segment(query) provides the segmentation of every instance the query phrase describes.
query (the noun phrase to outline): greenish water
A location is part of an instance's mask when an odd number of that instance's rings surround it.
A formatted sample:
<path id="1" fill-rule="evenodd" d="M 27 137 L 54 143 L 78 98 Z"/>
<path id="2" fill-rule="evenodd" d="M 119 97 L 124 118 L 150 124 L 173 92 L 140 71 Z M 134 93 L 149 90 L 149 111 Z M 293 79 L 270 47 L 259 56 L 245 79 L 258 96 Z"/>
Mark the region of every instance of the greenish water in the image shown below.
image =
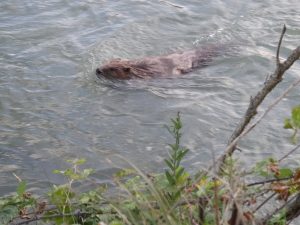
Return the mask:
<path id="1" fill-rule="evenodd" d="M 192 170 L 208 164 L 213 156 L 221 153 L 234 127 L 244 112 L 249 99 L 261 86 L 267 74 L 274 70 L 275 62 L 275 53 L 283 22 L 288 28 L 281 51 L 281 56 L 286 57 L 293 48 L 300 44 L 300 4 L 298 0 L 240 1 L 235 0 L 213 1 L 203 0 L 167 1 L 119 0 L 78 1 L 58 0 L 47 1 L 27 0 L 0 1 L 0 190 L 1 194 L 12 192 L 18 183 L 12 173 L 28 181 L 30 187 L 47 188 L 52 184 L 63 181 L 50 171 L 66 167 L 65 160 L 72 158 L 87 158 L 88 166 L 97 169 L 93 177 L 97 183 L 108 182 L 114 169 L 127 164 L 113 156 L 118 154 L 145 170 L 156 170 L 163 167 L 163 159 L 166 155 L 166 145 L 173 140 L 163 127 L 180 110 L 184 125 L 184 135 L 183 142 L 191 151 L 184 164 Z M 237 45 L 239 50 L 232 54 L 225 54 L 217 59 L 209 66 L 185 76 L 174 79 L 136 80 L 114 83 L 98 80 L 95 75 L 95 70 L 98 65 L 112 58 L 134 58 L 171 53 L 178 50 L 189 49 L 210 43 L 215 44 L 228 43 Z M 291 107 L 299 103 L 300 92 L 297 86 L 269 115 L 241 144 L 241 161 L 250 165 L 257 160 L 270 155 L 279 156 L 293 147 L 288 141 L 290 133 L 282 128 L 284 118 L 289 115 Z M 267 100 L 262 109 L 284 90 L 293 80 L 300 76 L 300 65 L 298 61 L 288 72 L 285 79 Z M 295 154 L 288 162 L 296 164 L 300 154 Z"/>

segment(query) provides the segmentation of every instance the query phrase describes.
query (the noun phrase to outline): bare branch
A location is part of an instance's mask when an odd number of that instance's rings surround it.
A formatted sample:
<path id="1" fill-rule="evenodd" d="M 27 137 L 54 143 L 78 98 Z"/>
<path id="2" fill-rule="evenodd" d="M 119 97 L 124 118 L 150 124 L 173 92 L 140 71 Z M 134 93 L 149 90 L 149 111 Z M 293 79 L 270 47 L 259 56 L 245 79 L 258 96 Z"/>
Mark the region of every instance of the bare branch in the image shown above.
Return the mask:
<path id="1" fill-rule="evenodd" d="M 253 128 L 257 123 L 252 125 L 245 133 L 245 129 L 249 124 L 250 122 L 257 113 L 257 109 L 262 102 L 265 98 L 282 80 L 284 73 L 292 66 L 294 62 L 300 58 L 300 46 L 298 46 L 284 62 L 277 64 L 276 68 L 272 75 L 268 77 L 264 84 L 263 88 L 254 96 L 256 97 L 251 97 L 249 105 L 247 110 L 244 116 L 241 120 L 239 124 L 234 131 L 230 139 L 229 138 L 228 146 L 225 151 L 223 155 L 219 158 L 218 158 L 216 167 L 217 169 L 217 173 L 221 173 L 223 165 L 227 157 L 232 155 L 236 148 L 237 142 Z M 285 25 L 280 38 L 278 46 L 280 49 L 282 39 L 285 32 Z M 293 84 L 293 87 L 298 85 L 299 80 Z M 279 54 L 279 49 L 277 49 L 277 53 Z M 268 109 L 263 116 L 269 111 Z M 276 102 L 272 104 L 277 104 Z"/>

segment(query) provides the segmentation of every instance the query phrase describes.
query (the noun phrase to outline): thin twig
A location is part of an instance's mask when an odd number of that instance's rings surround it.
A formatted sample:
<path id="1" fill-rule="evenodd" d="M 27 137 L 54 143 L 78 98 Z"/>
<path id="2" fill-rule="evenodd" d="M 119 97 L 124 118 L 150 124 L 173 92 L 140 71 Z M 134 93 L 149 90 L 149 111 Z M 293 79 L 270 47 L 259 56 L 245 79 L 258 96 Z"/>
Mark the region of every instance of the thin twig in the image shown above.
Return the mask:
<path id="1" fill-rule="evenodd" d="M 278 181 L 288 180 L 294 177 L 292 177 L 291 175 L 291 177 L 281 178 L 270 179 L 268 180 L 260 181 L 248 184 L 247 186 L 250 187 L 250 186 L 261 185 L 268 183 L 270 183 Z"/>
<path id="2" fill-rule="evenodd" d="M 280 50 L 283 37 L 286 31 L 286 27 L 284 23 L 283 27 L 279 42 L 278 43 L 277 51 L 276 56 L 276 63 L 278 67 L 280 63 L 279 54 Z"/>
<path id="3" fill-rule="evenodd" d="M 263 190 L 257 194 L 258 193 L 254 193 L 251 195 L 253 195 L 255 199 L 257 199 L 265 195 L 272 190 L 270 189 L 265 189 Z"/>
<path id="4" fill-rule="evenodd" d="M 300 147 L 300 144 L 298 145 L 289 152 L 283 156 L 277 161 L 280 162 L 286 158 L 294 152 Z"/>
<path id="5" fill-rule="evenodd" d="M 256 212 L 264 205 L 277 194 L 275 193 L 273 193 L 266 199 L 257 207 L 256 208 L 253 212 L 253 214 Z"/>

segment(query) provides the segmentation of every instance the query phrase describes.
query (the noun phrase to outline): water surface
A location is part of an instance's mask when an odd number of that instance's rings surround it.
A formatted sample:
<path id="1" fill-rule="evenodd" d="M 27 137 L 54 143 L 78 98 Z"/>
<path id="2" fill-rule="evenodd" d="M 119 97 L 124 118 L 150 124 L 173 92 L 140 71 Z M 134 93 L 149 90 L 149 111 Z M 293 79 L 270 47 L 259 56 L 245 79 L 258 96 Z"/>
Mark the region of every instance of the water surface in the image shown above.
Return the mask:
<path id="1" fill-rule="evenodd" d="M 273 71 L 275 64 L 275 53 L 282 26 L 285 22 L 288 28 L 281 51 L 281 56 L 286 57 L 300 42 L 300 5 L 298 0 L 240 1 L 234 0 L 214 1 L 184 0 L 161 1 L 131 0 L 74 1 L 62 0 L 13 0 L 0 2 L 0 194 L 10 193 L 18 185 L 13 173 L 28 181 L 30 187 L 47 188 L 53 183 L 63 182 L 58 176 L 52 174 L 52 170 L 66 167 L 65 160 L 75 158 L 87 158 L 87 166 L 97 169 L 93 177 L 99 183 L 108 181 L 115 169 L 127 164 L 112 156 L 119 154 L 142 169 L 153 171 L 163 167 L 163 159 L 167 154 L 167 144 L 173 140 L 164 127 L 180 110 L 184 126 L 183 142 L 191 151 L 184 163 L 189 169 L 194 171 L 211 161 L 212 155 L 221 153 L 234 127 L 245 111 L 249 99 L 262 85 L 267 74 Z M 165 54 L 204 45 L 223 43 L 235 44 L 239 50 L 219 57 L 209 66 L 185 76 L 174 79 L 137 80 L 113 83 L 97 80 L 94 68 L 112 58 L 135 58 Z M 289 116 L 290 108 L 299 103 L 300 92 L 297 86 L 241 144 L 241 160 L 249 164 L 269 155 L 279 156 L 293 147 L 288 140 L 290 133 L 282 128 L 284 118 Z M 288 72 L 285 79 L 268 99 L 262 110 L 295 79 L 299 77 L 300 66 L 298 61 Z M 296 153 L 290 161 L 295 164 L 300 156 Z"/>

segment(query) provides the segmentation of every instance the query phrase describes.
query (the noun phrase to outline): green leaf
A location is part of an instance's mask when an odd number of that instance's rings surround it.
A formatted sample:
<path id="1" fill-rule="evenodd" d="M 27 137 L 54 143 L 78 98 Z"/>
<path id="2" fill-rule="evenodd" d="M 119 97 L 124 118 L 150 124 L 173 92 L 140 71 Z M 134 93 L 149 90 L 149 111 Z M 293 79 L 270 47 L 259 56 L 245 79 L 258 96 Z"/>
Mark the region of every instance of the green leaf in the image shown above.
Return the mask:
<path id="1" fill-rule="evenodd" d="M 94 172 L 94 170 L 92 169 L 84 169 L 82 173 L 84 179 L 85 178 L 87 177 Z"/>
<path id="2" fill-rule="evenodd" d="M 68 160 L 66 161 L 74 165 L 81 165 L 85 163 L 86 161 L 86 159 L 82 158 L 80 159 L 74 159 Z"/>
<path id="3" fill-rule="evenodd" d="M 178 185 L 184 185 L 189 177 L 190 176 L 189 173 L 185 172 L 179 177 L 178 176 L 178 180 L 177 181 Z"/>
<path id="4" fill-rule="evenodd" d="M 177 144 L 168 144 L 168 145 L 173 151 L 177 151 L 179 147 Z"/>
<path id="5" fill-rule="evenodd" d="M 175 126 L 177 122 L 177 120 L 172 118 L 171 117 L 171 121 L 174 127 L 175 127 Z"/>
<path id="6" fill-rule="evenodd" d="M 287 178 L 292 176 L 293 175 L 293 171 L 291 169 L 287 168 L 283 168 L 279 170 L 279 173 L 280 175 L 276 177 L 280 178 Z"/>
<path id="7" fill-rule="evenodd" d="M 176 171 L 175 175 L 177 181 L 183 173 L 184 172 L 184 168 L 180 166 L 180 168 L 179 166 L 176 170 Z"/>
<path id="8" fill-rule="evenodd" d="M 173 199 L 173 200 L 177 200 L 181 195 L 182 190 L 183 189 L 179 190 L 174 194 Z"/>
<path id="9" fill-rule="evenodd" d="M 17 188 L 17 192 L 18 196 L 22 197 L 26 190 L 26 182 L 25 181 L 21 181 L 18 186 Z"/>
<path id="10" fill-rule="evenodd" d="M 174 178 L 173 178 L 169 172 L 170 171 L 165 171 L 165 174 L 168 181 L 170 185 L 174 185 L 176 182 Z"/>
<path id="11" fill-rule="evenodd" d="M 257 162 L 254 168 L 254 172 L 263 177 L 269 177 L 271 174 L 269 170 L 268 169 L 268 165 L 271 163 L 277 163 L 277 159 L 276 161 L 275 159 L 271 157 L 269 158 L 268 158 L 259 162 Z"/>
<path id="12" fill-rule="evenodd" d="M 17 215 L 18 217 L 19 210 L 17 206 L 8 205 L 6 206 L 2 208 L 1 207 L 0 214 L 0 223 L 3 224 L 9 224 L 10 220 L 16 217 Z"/>
<path id="13" fill-rule="evenodd" d="M 181 161 L 184 156 L 186 155 L 189 150 L 187 149 L 183 149 L 181 150 L 180 150 L 177 157 L 177 161 Z"/>
<path id="14" fill-rule="evenodd" d="M 168 167 L 172 170 L 174 170 L 172 163 L 167 159 L 164 160 Z"/>
<path id="15" fill-rule="evenodd" d="M 80 174 L 75 173 L 72 169 L 67 169 L 66 171 L 65 169 L 64 175 L 68 177 L 69 179 L 78 180 L 82 178 L 80 175 Z"/>
<path id="16" fill-rule="evenodd" d="M 54 174 L 63 174 L 65 172 L 60 170 L 58 170 L 56 169 L 51 172 Z"/>
<path id="17" fill-rule="evenodd" d="M 52 204 L 56 205 L 58 209 L 62 210 L 64 207 L 65 209 L 64 213 L 65 212 L 70 212 L 69 203 L 70 205 L 70 200 L 75 197 L 75 193 L 71 191 L 69 187 L 67 186 L 61 185 L 63 186 L 54 186 L 50 193 L 49 194 L 49 199 Z"/>
<path id="18" fill-rule="evenodd" d="M 297 106 L 292 109 L 291 118 L 289 118 L 285 119 L 284 126 L 285 129 L 293 129 L 294 131 L 294 132 L 291 138 L 292 143 L 296 144 L 297 142 L 297 133 L 300 128 L 300 105 L 298 106 Z"/>
<path id="19" fill-rule="evenodd" d="M 294 128 L 300 128 L 300 105 L 295 107 L 292 109 L 292 117 L 291 117 L 293 125 L 294 125 Z"/>
<path id="20" fill-rule="evenodd" d="M 284 122 L 284 129 L 293 129 L 293 127 L 291 123 L 291 120 L 288 118 L 286 118 Z"/>
<path id="21" fill-rule="evenodd" d="M 85 195 L 81 197 L 80 200 L 81 203 L 84 204 L 88 203 L 91 199 L 90 198 L 88 195 Z"/>

